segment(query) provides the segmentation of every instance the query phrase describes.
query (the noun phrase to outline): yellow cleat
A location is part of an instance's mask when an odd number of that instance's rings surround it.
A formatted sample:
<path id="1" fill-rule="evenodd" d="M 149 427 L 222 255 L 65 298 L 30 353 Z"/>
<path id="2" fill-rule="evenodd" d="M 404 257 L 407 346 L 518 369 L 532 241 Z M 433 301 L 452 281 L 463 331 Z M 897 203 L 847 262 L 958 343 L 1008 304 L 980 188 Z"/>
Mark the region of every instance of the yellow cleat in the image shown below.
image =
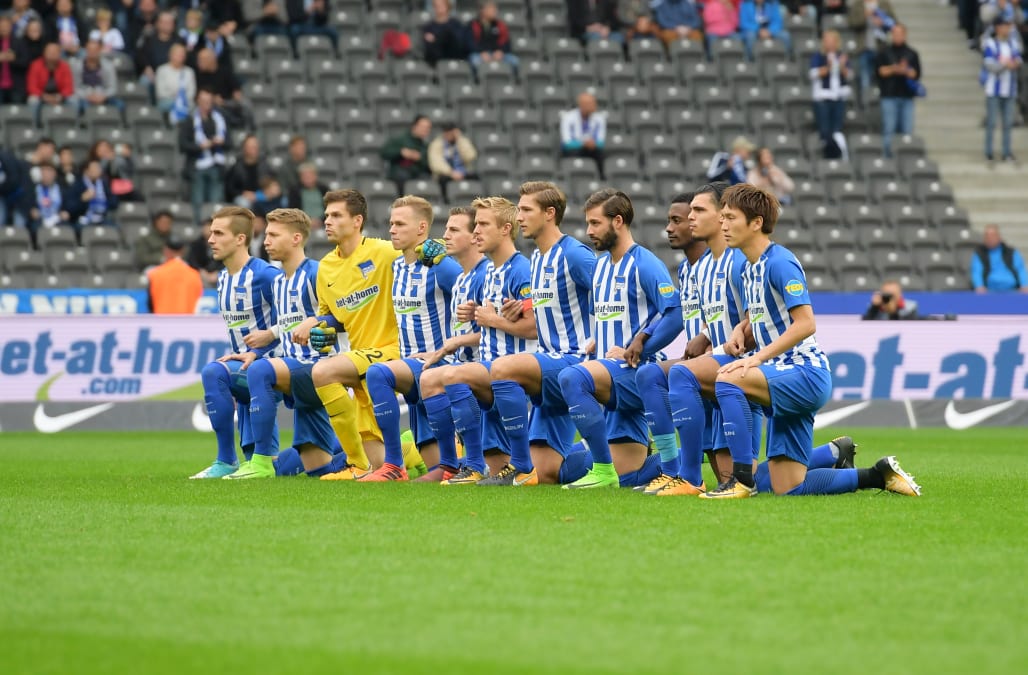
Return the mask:
<path id="1" fill-rule="evenodd" d="M 914 477 L 901 468 L 895 456 L 888 456 L 881 459 L 875 464 L 874 469 L 883 475 L 886 491 L 909 496 L 921 496 L 921 487 L 914 481 Z"/>
<path id="2" fill-rule="evenodd" d="M 717 489 L 699 494 L 700 498 L 711 499 L 739 499 L 753 497 L 758 493 L 756 487 L 748 487 L 739 482 L 734 476 L 726 482 L 719 485 Z"/>
<path id="3" fill-rule="evenodd" d="M 441 485 L 451 486 L 452 485 L 474 485 L 488 476 L 468 467 L 466 467 L 458 473 L 447 479 L 440 482 Z"/>
<path id="4" fill-rule="evenodd" d="M 695 496 L 704 494 L 706 492 L 705 483 L 701 482 L 700 486 L 695 486 L 689 482 L 681 478 L 676 477 L 666 484 L 663 488 L 655 494 L 658 496 Z"/>
<path id="5" fill-rule="evenodd" d="M 349 465 L 341 471 L 333 473 L 322 475 L 319 480 L 332 481 L 353 481 L 358 480 L 371 473 L 371 469 L 360 469 L 353 465 Z"/>
<path id="6" fill-rule="evenodd" d="M 650 495 L 654 495 L 660 492 L 666 486 L 673 481 L 676 477 L 661 473 L 640 490 L 645 494 Z"/>

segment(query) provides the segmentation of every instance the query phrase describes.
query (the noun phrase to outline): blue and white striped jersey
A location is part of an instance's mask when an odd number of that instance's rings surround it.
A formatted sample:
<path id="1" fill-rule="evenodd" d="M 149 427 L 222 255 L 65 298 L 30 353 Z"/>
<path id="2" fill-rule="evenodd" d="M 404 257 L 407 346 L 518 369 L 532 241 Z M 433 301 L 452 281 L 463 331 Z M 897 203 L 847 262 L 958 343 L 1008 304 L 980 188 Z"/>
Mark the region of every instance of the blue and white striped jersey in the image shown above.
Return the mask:
<path id="1" fill-rule="evenodd" d="M 304 363 L 312 363 L 323 355 L 308 345 L 302 346 L 292 341 L 292 330 L 307 318 L 317 316 L 318 302 L 316 288 L 318 265 L 316 261 L 306 258 L 289 278 L 284 273 L 276 278 L 273 286 L 277 322 L 280 332 L 281 347 L 280 352 L 282 357 L 295 359 Z M 333 352 L 337 351 L 338 345 Z"/>
<path id="2" fill-rule="evenodd" d="M 811 304 L 802 267 L 792 252 L 778 244 L 772 243 L 764 252 L 756 263 L 748 263 L 742 275 L 750 320 L 758 351 L 770 344 L 787 330 L 792 321 L 789 310 L 795 307 Z M 795 347 L 767 362 L 770 365 L 805 365 L 829 369 L 828 359 L 819 346 L 815 336 L 811 335 Z"/>
<path id="3" fill-rule="evenodd" d="M 531 263 L 521 253 L 516 252 L 497 268 L 490 260 L 487 268 L 483 294 L 483 304 L 490 302 L 499 314 L 505 301 L 511 299 L 524 301 L 532 299 L 531 282 Z M 479 350 L 482 361 L 491 361 L 503 356 L 536 350 L 538 342 L 512 335 L 496 328 L 482 328 Z"/>
<path id="4" fill-rule="evenodd" d="M 618 262 L 614 262 L 610 253 L 606 252 L 598 256 L 593 279 L 593 306 L 595 321 L 596 357 L 603 358 L 612 347 L 627 347 L 638 333 L 677 302 L 675 289 L 666 266 L 653 253 L 635 243 Z M 658 352 L 649 360 L 663 360 L 665 356 Z"/>
<path id="5" fill-rule="evenodd" d="M 709 249 L 695 264 L 695 278 L 703 323 L 707 326 L 709 339 L 713 348 L 721 347 L 727 341 L 736 325 L 744 318 L 747 305 L 742 282 L 742 274 L 747 261 L 741 250 L 728 247 L 717 260 Z"/>
<path id="6" fill-rule="evenodd" d="M 1011 35 L 1007 40 L 1001 41 L 994 37 L 987 38 L 982 45 L 983 57 L 983 65 L 982 82 L 987 97 L 1017 97 L 1019 70 L 1010 70 L 1002 65 L 1001 60 L 1018 59 L 1024 58 L 1018 45 Z"/>
<path id="7" fill-rule="evenodd" d="M 702 319 L 699 301 L 699 297 L 695 281 L 695 266 L 686 259 L 681 262 L 678 269 L 678 274 L 680 301 L 683 317 L 683 324 L 685 336 L 687 341 L 700 334 L 702 327 Z"/>
<path id="8" fill-rule="evenodd" d="M 242 353 L 249 351 L 242 339 L 252 331 L 270 329 L 275 322 L 273 283 L 282 274 L 280 270 L 261 259 L 251 257 L 237 274 L 230 274 L 226 268 L 220 272 L 217 285 L 218 306 L 227 327 L 233 352 Z M 253 350 L 262 355 L 269 352 L 277 346 L 277 342 L 260 350 Z"/>
<path id="9" fill-rule="evenodd" d="M 479 332 L 480 328 L 475 321 L 463 322 L 458 321 L 456 307 L 471 301 L 482 305 L 484 282 L 485 284 L 489 259 L 484 256 L 473 269 L 467 272 L 462 271 L 455 283 L 451 300 L 451 320 L 449 337 Z M 478 361 L 479 346 L 461 348 L 453 356 L 454 360 L 460 363 Z"/>
<path id="10" fill-rule="evenodd" d="M 438 264 L 428 267 L 416 260 L 408 265 L 402 255 L 393 262 L 394 279 L 392 289 L 393 308 L 396 314 L 399 333 L 399 345 L 401 357 L 406 358 L 416 353 L 436 351 L 442 347 L 450 327 L 450 301 L 457 278 L 462 271 L 460 265 L 448 256 Z"/>
<path id="11" fill-rule="evenodd" d="M 591 304 L 591 290 L 596 258 L 589 246 L 565 234 L 543 255 L 538 249 L 533 252 L 531 260 L 533 310 L 537 326 L 539 352 L 585 356 L 592 329 Z"/>

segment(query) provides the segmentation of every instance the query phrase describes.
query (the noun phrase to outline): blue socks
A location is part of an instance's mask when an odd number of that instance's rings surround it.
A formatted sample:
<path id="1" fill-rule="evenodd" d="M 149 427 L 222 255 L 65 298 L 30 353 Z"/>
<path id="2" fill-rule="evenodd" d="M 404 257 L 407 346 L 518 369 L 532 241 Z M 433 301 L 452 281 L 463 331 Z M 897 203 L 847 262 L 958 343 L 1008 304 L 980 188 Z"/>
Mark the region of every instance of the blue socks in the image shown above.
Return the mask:
<path id="1" fill-rule="evenodd" d="M 482 425 L 482 413 L 481 408 L 470 387 L 465 384 L 446 385 L 446 394 L 451 407 L 450 412 L 455 431 L 460 434 L 465 450 L 465 465 L 483 474 L 487 471 L 484 456 Z"/>
<path id="2" fill-rule="evenodd" d="M 564 460 L 559 471 L 559 483 L 564 484 L 571 483 L 585 476 L 588 471 L 592 468 L 593 464 L 592 454 L 586 449 L 576 444 L 576 451 L 570 453 Z"/>
<path id="3" fill-rule="evenodd" d="M 787 495 L 831 495 L 855 492 L 858 487 L 857 469 L 815 469 L 808 471 L 803 482 L 788 492 Z"/>
<path id="4" fill-rule="evenodd" d="M 813 449 L 808 460 L 808 470 L 825 468 L 829 469 L 833 468 L 838 458 L 833 452 L 832 443 L 828 443 Z"/>
<path id="5" fill-rule="evenodd" d="M 456 470 L 459 466 L 455 441 L 455 427 L 452 415 L 450 411 L 450 401 L 446 393 L 442 393 L 423 399 L 423 403 L 428 421 L 438 445 L 440 458 L 439 464 Z"/>
<path id="6" fill-rule="evenodd" d="M 595 398 L 595 384 L 588 372 L 580 365 L 562 371 L 559 376 L 560 387 L 569 410 L 569 415 L 582 437 L 588 444 L 595 464 L 611 464 L 612 460 L 607 437 L 605 413 L 604 406 Z"/>
<path id="7" fill-rule="evenodd" d="M 383 437 L 385 448 L 385 462 L 402 468 L 404 464 L 400 435 L 400 410 L 396 395 L 396 380 L 394 374 L 387 366 L 380 364 L 372 364 L 366 374 L 366 383 L 369 396 L 373 404 L 374 413 Z"/>
<path id="8" fill-rule="evenodd" d="M 528 409 L 528 398 L 523 388 L 516 382 L 509 380 L 498 380 L 492 382 L 494 397 L 494 407 L 499 413 L 511 447 L 511 463 L 519 473 L 529 473 L 534 469 L 529 448 Z"/>
<path id="9" fill-rule="evenodd" d="M 304 468 L 298 451 L 292 446 L 281 451 L 275 461 L 276 476 L 293 476 L 298 475 L 304 472 Z"/>
<path id="10" fill-rule="evenodd" d="M 620 487 L 634 487 L 647 485 L 661 473 L 661 466 L 660 457 L 658 454 L 648 455 L 641 467 L 636 471 L 624 474 L 619 476 Z"/>
<path id="11" fill-rule="evenodd" d="M 251 364 L 246 371 L 247 383 L 250 393 L 250 420 L 254 441 L 254 454 L 266 456 L 276 456 L 278 449 L 278 436 L 275 428 L 278 398 L 274 388 L 276 381 L 275 370 L 271 363 L 264 359 L 258 359 Z"/>
<path id="12" fill-rule="evenodd" d="M 669 372 L 668 380 L 670 389 L 670 398 L 673 426 L 677 428 L 681 444 L 682 458 L 679 475 L 694 486 L 702 485 L 702 462 L 705 436 L 706 412 L 700 392 L 700 385 L 694 374 L 687 367 L 675 366 Z"/>
<path id="13" fill-rule="evenodd" d="M 637 389 L 644 405 L 646 420 L 655 445 L 661 457 L 661 469 L 665 475 L 678 476 L 680 471 L 679 447 L 671 414 L 668 379 L 663 370 L 658 364 L 649 363 L 639 366 L 636 376 Z"/>
<path id="14" fill-rule="evenodd" d="M 753 453 L 752 428 L 753 423 L 751 406 L 742 389 L 733 384 L 725 382 L 717 382 L 715 386 L 717 401 L 722 412 L 724 432 L 733 461 L 733 473 L 736 479 L 745 485 L 752 487 L 754 483 L 752 472 Z"/>
<path id="15" fill-rule="evenodd" d="M 347 465 L 347 457 L 343 454 L 333 455 L 332 461 L 320 467 L 306 471 L 307 475 L 311 477 L 319 477 L 326 474 L 335 473 L 344 469 Z"/>
<path id="16" fill-rule="evenodd" d="M 202 369 L 201 378 L 204 390 L 204 399 L 211 424 L 216 436 L 217 446 L 217 459 L 228 464 L 237 464 L 237 457 L 235 447 L 235 427 L 234 423 L 235 401 L 230 390 L 230 375 L 228 369 L 220 362 L 211 362 Z"/>

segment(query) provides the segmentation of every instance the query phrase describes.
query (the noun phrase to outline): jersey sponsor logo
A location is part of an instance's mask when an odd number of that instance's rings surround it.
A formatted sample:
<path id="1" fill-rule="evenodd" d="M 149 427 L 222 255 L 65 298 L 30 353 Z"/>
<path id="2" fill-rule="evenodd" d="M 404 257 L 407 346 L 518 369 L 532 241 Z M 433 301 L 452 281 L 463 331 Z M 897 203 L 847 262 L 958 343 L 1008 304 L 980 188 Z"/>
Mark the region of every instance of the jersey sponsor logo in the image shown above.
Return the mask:
<path id="1" fill-rule="evenodd" d="M 673 296 L 675 292 L 674 286 L 672 284 L 664 282 L 664 283 L 659 284 L 658 289 L 659 294 L 663 297 L 667 298 Z"/>
<path id="2" fill-rule="evenodd" d="M 622 303 L 599 303 L 595 305 L 595 316 L 598 321 L 611 321 L 618 318 L 627 311 L 627 306 Z"/>
<path id="3" fill-rule="evenodd" d="M 548 291 L 540 291 L 536 290 L 533 295 L 533 308 L 545 306 L 550 303 L 555 297 L 555 293 Z"/>
<path id="4" fill-rule="evenodd" d="M 750 319 L 751 323 L 759 323 L 763 322 L 764 317 L 765 313 L 763 306 L 755 304 L 750 306 L 749 311 Z"/>
<path id="5" fill-rule="evenodd" d="M 369 275 L 373 272 L 376 268 L 372 260 L 367 260 L 358 264 L 357 266 L 362 275 L 365 280 L 367 280 Z"/>
<path id="6" fill-rule="evenodd" d="M 300 312 L 279 317 L 279 321 L 278 324 L 284 332 L 289 332 L 296 328 L 301 323 L 305 320 L 306 316 Z"/>
<path id="7" fill-rule="evenodd" d="M 369 303 L 380 293 L 380 288 L 377 284 L 366 289 L 363 289 L 337 299 L 335 304 L 339 308 L 343 308 L 349 311 L 355 311 L 360 308 Z"/>
<path id="8" fill-rule="evenodd" d="M 801 296 L 805 290 L 804 285 L 799 279 L 793 279 L 788 281 L 784 288 L 785 288 L 786 292 L 795 297 Z"/>
<path id="9" fill-rule="evenodd" d="M 394 309 L 397 314 L 405 315 L 413 313 L 422 309 L 423 303 L 420 298 L 399 297 L 394 297 L 393 302 Z"/>
<path id="10" fill-rule="evenodd" d="M 246 312 L 222 312 L 223 318 L 226 323 L 227 327 L 231 330 L 245 327 L 253 321 L 253 314 Z"/>

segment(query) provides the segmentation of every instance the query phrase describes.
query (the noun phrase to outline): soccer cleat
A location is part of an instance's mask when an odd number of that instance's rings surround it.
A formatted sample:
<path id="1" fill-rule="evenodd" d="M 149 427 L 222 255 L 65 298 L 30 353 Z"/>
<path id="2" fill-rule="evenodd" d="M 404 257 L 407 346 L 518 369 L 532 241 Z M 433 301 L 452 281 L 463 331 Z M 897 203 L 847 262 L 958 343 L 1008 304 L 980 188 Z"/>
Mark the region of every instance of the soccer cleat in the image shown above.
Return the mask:
<path id="1" fill-rule="evenodd" d="M 583 477 L 571 483 L 562 486 L 563 489 L 587 489 L 613 487 L 615 488 L 620 487 L 620 481 L 616 473 L 598 472 L 594 469 L 589 470 Z"/>
<path id="2" fill-rule="evenodd" d="M 227 480 L 239 480 L 263 478 L 271 478 L 275 477 L 274 465 L 269 461 L 264 463 L 253 461 L 249 461 L 241 464 L 240 466 L 234 473 L 223 476 L 222 479 Z"/>
<path id="3" fill-rule="evenodd" d="M 487 475 L 481 473 L 469 467 L 464 467 L 461 471 L 445 480 L 440 482 L 441 485 L 471 485 L 476 484 L 487 478 Z"/>
<path id="4" fill-rule="evenodd" d="M 239 465 L 226 463 L 219 460 L 215 460 L 212 465 L 197 473 L 191 476 L 190 479 L 219 479 L 233 473 L 239 469 Z"/>
<path id="5" fill-rule="evenodd" d="M 712 499 L 736 499 L 747 498 L 756 496 L 757 492 L 756 487 L 747 487 L 741 483 L 733 476 L 727 482 L 720 484 L 716 490 L 703 492 L 699 494 L 699 498 Z"/>
<path id="6" fill-rule="evenodd" d="M 412 480 L 419 478 L 424 475 L 428 473 L 428 469 L 426 464 L 423 462 L 419 462 L 416 466 L 412 467 L 406 467 L 408 471 L 409 477 Z"/>
<path id="7" fill-rule="evenodd" d="M 835 469 L 851 469 L 855 468 L 854 458 L 856 453 L 857 446 L 849 436 L 843 436 L 834 439 L 830 442 L 836 447 L 838 454 L 837 459 L 833 467 Z"/>
<path id="8" fill-rule="evenodd" d="M 480 480 L 476 484 L 480 486 L 533 486 L 538 485 L 538 477 L 534 468 L 529 473 L 520 473 L 510 464 L 508 464 L 496 474 L 487 478 Z"/>
<path id="9" fill-rule="evenodd" d="M 663 488 L 675 479 L 675 477 L 662 473 L 645 486 L 638 486 L 632 489 L 635 491 L 640 491 L 648 495 L 654 495 L 661 491 Z"/>
<path id="10" fill-rule="evenodd" d="M 441 482 L 454 476 L 458 471 L 451 467 L 443 465 L 437 465 L 436 467 L 420 476 L 416 478 L 416 482 Z"/>
<path id="11" fill-rule="evenodd" d="M 376 470 L 358 479 L 358 482 L 379 482 L 402 481 L 408 481 L 409 477 L 408 473 L 404 467 L 399 467 L 392 464 L 386 463 Z"/>
<path id="12" fill-rule="evenodd" d="M 910 496 L 921 496 L 921 487 L 914 481 L 914 477 L 901 468 L 895 456 L 888 456 L 881 459 L 874 465 L 874 469 L 884 476 L 885 490 L 899 494 Z"/>
<path id="13" fill-rule="evenodd" d="M 322 475 L 319 480 L 332 481 L 351 481 L 358 480 L 371 473 L 371 469 L 360 469 L 353 465 L 347 465 L 345 468 L 338 472 Z"/>
<path id="14" fill-rule="evenodd" d="M 656 493 L 657 496 L 694 496 L 704 494 L 706 490 L 705 483 L 701 482 L 700 486 L 694 486 L 689 482 L 681 478 L 676 477 L 663 486 L 661 490 Z"/>

